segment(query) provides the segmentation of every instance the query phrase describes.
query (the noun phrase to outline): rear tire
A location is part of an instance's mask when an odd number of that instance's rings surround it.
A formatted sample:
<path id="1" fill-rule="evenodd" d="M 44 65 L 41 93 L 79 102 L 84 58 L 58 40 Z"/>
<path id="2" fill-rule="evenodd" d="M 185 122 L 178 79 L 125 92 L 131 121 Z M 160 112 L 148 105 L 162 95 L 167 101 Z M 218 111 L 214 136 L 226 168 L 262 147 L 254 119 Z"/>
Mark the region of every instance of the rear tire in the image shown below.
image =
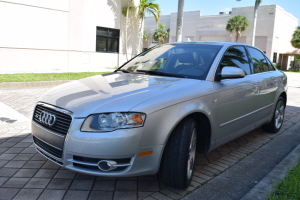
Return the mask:
<path id="1" fill-rule="evenodd" d="M 159 174 L 161 182 L 167 186 L 183 189 L 187 188 L 190 184 L 192 180 L 194 170 L 194 166 L 196 154 L 197 135 L 196 124 L 195 120 L 192 118 L 186 118 L 175 128 L 167 142 L 163 155 Z"/>
<path id="2" fill-rule="evenodd" d="M 279 97 L 279 98 L 276 105 L 271 122 L 262 126 L 262 129 L 265 131 L 272 133 L 277 133 L 280 129 L 283 123 L 284 118 L 285 106 L 285 102 L 283 98 L 281 97 Z"/>

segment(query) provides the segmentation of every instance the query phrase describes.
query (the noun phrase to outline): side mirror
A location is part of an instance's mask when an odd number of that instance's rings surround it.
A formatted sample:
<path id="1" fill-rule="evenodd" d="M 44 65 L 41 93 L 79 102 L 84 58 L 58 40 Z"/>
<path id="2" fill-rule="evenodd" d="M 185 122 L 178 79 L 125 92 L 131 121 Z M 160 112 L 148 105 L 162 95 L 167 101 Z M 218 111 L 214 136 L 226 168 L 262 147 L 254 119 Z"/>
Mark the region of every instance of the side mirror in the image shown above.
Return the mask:
<path id="1" fill-rule="evenodd" d="M 227 66 L 225 67 L 223 67 L 221 73 L 221 78 L 224 79 L 241 78 L 245 77 L 245 73 L 244 70 L 240 69 L 241 68 Z"/>

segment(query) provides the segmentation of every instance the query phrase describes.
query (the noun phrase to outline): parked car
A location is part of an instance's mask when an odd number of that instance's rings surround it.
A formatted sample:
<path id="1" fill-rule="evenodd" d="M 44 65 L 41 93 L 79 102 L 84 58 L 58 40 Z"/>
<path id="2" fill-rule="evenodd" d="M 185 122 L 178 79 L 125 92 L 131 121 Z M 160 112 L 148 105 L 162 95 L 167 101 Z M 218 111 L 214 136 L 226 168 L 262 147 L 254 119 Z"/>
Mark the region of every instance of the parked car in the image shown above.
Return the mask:
<path id="1" fill-rule="evenodd" d="M 168 186 L 180 188 L 186 188 L 191 182 L 194 170 L 196 152 L 206 153 L 260 126 L 266 131 L 273 132 L 279 131 L 283 122 L 287 96 L 287 78 L 285 74 L 275 68 L 263 52 L 252 46 L 236 43 L 214 42 L 185 42 L 183 43 L 171 43 L 157 46 L 137 56 L 112 73 L 95 76 L 74 81 L 55 87 L 39 98 L 35 108 L 32 121 L 32 131 L 34 143 L 38 152 L 57 164 L 71 170 L 92 175 L 117 177 L 147 175 L 159 173 L 162 182 Z"/>

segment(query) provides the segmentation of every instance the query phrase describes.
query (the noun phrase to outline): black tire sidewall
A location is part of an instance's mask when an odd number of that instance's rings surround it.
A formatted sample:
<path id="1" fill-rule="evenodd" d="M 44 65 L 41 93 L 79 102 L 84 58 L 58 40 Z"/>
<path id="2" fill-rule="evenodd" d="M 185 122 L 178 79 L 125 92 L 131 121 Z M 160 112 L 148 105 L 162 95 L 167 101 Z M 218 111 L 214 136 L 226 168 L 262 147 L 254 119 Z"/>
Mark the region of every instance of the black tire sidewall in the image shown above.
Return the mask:
<path id="1" fill-rule="evenodd" d="M 193 131 L 195 128 L 197 132 L 196 123 L 193 118 L 187 118 L 180 122 L 177 126 L 173 131 L 169 138 L 165 148 L 162 160 L 160 172 L 160 177 L 162 182 L 168 186 L 184 189 L 188 187 L 191 183 L 194 171 L 194 169 L 190 178 L 188 178 L 187 170 L 187 166 L 189 155 L 189 148 Z M 195 165 L 195 160 L 194 163 Z"/>

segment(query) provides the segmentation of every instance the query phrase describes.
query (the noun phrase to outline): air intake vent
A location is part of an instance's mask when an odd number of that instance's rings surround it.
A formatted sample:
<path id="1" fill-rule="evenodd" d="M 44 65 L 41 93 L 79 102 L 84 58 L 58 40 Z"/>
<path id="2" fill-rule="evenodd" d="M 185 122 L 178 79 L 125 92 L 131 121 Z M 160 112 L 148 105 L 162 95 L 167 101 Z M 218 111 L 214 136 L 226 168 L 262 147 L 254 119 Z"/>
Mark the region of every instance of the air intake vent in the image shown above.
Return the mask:
<path id="1" fill-rule="evenodd" d="M 35 145 L 42 149 L 42 150 L 55 157 L 61 159 L 62 157 L 62 152 L 63 154 L 62 150 L 61 150 L 50 145 L 41 140 L 34 136 L 33 137 L 33 138 Z"/>

